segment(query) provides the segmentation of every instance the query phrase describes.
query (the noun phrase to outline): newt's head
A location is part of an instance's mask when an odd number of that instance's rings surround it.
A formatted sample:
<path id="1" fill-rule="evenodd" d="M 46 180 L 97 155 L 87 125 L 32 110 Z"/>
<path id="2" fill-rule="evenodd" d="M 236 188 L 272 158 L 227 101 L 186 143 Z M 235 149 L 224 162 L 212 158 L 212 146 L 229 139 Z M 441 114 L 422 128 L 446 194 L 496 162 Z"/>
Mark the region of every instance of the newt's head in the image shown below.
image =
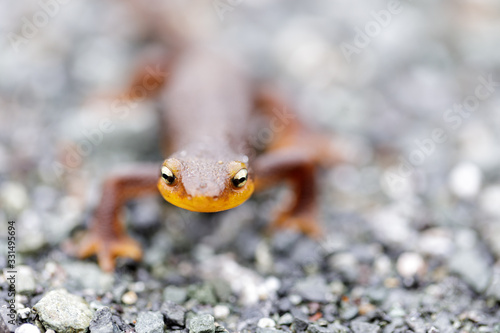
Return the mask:
<path id="1" fill-rule="evenodd" d="M 217 212 L 233 208 L 241 204 L 249 198 L 253 192 L 254 188 L 253 180 L 250 177 L 246 163 L 238 161 L 215 161 L 208 159 L 196 158 L 186 159 L 168 158 L 163 163 L 161 169 L 161 175 L 158 183 L 158 187 L 165 200 L 179 207 L 189 210 L 199 212 Z"/>

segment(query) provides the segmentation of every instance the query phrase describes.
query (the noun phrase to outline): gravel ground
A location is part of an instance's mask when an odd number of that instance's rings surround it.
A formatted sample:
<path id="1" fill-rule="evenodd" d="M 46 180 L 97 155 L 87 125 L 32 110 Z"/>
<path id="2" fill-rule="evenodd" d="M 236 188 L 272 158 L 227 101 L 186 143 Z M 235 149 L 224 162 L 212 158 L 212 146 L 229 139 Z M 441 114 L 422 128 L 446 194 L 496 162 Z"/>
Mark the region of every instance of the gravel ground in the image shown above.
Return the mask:
<path id="1" fill-rule="evenodd" d="M 500 332 L 500 59 L 500 4 L 497 0 L 417 1 L 270 1 L 214 1 L 209 13 L 217 21 L 218 37 L 246 55 L 256 75 L 276 81 L 290 96 L 305 120 L 337 134 L 358 148 L 356 164 L 342 164 L 321 173 L 321 219 L 326 235 L 319 242 L 287 230 L 265 238 L 264 231 L 274 208 L 287 195 L 284 188 L 257 195 L 239 208 L 221 214 L 197 214 L 180 210 L 155 197 L 138 200 L 127 206 L 126 215 L 131 235 L 142 243 L 146 256 L 141 264 L 120 259 L 115 274 L 103 273 L 93 260 L 77 260 L 64 253 L 61 245 L 82 230 L 99 198 L 99 186 L 108 172 L 132 162 L 160 160 L 156 109 L 153 101 L 133 106 L 126 117 L 117 117 L 96 106 L 102 95 L 122 90 L 147 43 L 143 27 L 120 1 L 79 1 L 46 0 L 0 3 L 0 221 L 0 266 L 5 271 L 0 280 L 0 332 L 198 332 L 382 332 Z M 8 221 L 15 221 L 16 296 L 9 293 Z M 103 134 L 97 130 L 104 119 L 110 119 L 114 130 Z M 15 304 L 17 319 L 12 326 L 9 304 Z"/>

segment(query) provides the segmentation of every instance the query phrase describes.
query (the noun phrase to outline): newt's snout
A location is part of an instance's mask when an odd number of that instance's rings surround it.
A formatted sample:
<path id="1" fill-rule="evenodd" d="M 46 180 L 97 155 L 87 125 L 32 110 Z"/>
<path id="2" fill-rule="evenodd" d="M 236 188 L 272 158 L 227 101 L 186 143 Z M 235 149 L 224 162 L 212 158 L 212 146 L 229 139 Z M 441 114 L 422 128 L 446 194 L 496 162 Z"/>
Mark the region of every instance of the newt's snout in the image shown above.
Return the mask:
<path id="1" fill-rule="evenodd" d="M 245 163 L 234 161 L 226 162 L 207 160 L 196 160 L 180 161 L 174 158 L 165 160 L 161 170 L 161 176 L 158 182 L 158 187 L 165 200 L 177 206 L 188 210 L 200 212 L 217 212 L 233 208 L 241 204 L 249 198 L 253 192 L 254 187 L 253 182 L 250 178 Z"/>

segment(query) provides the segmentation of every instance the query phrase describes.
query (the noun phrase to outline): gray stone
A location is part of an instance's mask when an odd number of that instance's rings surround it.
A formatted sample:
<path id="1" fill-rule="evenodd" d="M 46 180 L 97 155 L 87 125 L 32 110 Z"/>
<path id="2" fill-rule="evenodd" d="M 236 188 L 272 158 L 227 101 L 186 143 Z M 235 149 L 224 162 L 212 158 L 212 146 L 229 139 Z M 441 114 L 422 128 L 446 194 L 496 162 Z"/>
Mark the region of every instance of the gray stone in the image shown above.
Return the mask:
<path id="1" fill-rule="evenodd" d="M 215 331 L 215 333 L 229 333 L 229 331 L 225 328 L 222 326 L 216 326 Z"/>
<path id="2" fill-rule="evenodd" d="M 427 327 L 425 321 L 417 314 L 412 314 L 406 318 L 406 322 L 408 326 L 412 329 L 413 332 L 418 333 L 426 333 L 427 331 Z"/>
<path id="3" fill-rule="evenodd" d="M 212 286 L 214 291 L 217 298 L 220 302 L 228 302 L 230 299 L 232 292 L 230 284 L 222 279 L 218 278 L 211 281 L 210 283 Z"/>
<path id="4" fill-rule="evenodd" d="M 215 318 L 224 320 L 225 319 L 229 316 L 230 312 L 230 310 L 228 306 L 221 304 L 217 304 L 213 309 L 213 313 Z"/>
<path id="5" fill-rule="evenodd" d="M 454 332 L 454 328 L 451 322 L 450 316 L 448 313 L 441 311 L 436 316 L 436 318 L 434 322 L 434 326 L 438 329 L 440 333 L 450 333 Z"/>
<path id="6" fill-rule="evenodd" d="M 264 318 L 260 318 L 257 324 L 258 327 L 265 328 L 274 328 L 276 325 L 275 321 L 273 319 L 266 317 L 262 317 Z"/>
<path id="7" fill-rule="evenodd" d="M 349 328 L 338 323 L 334 323 L 327 326 L 330 332 L 335 333 L 349 333 L 351 332 Z"/>
<path id="8" fill-rule="evenodd" d="M 86 331 L 90 324 L 92 317 L 92 312 L 86 302 L 81 297 L 68 293 L 64 288 L 47 293 L 33 308 L 43 325 L 47 329 L 52 329 L 57 332 L 78 333 L 82 333 Z"/>
<path id="9" fill-rule="evenodd" d="M 329 333 L 330 331 L 328 328 L 319 326 L 320 325 L 312 324 L 310 325 L 309 325 L 307 329 L 307 333 Z"/>
<path id="10" fill-rule="evenodd" d="M 351 323 L 351 329 L 352 329 L 354 333 L 376 333 L 380 331 L 380 327 L 377 325 L 364 322 L 356 322 L 356 321 Z"/>
<path id="11" fill-rule="evenodd" d="M 294 230 L 284 229 L 282 232 L 274 233 L 271 240 L 271 244 L 273 249 L 278 252 L 285 253 L 289 250 L 292 249 L 299 239 L 301 234 Z"/>
<path id="12" fill-rule="evenodd" d="M 21 265 L 17 267 L 17 274 L 16 285 L 16 291 L 22 294 L 30 294 L 34 292 L 36 288 L 36 284 L 33 270 L 28 266 Z"/>
<path id="13" fill-rule="evenodd" d="M 278 325 L 291 325 L 293 322 L 293 316 L 289 313 L 285 313 L 280 317 L 278 321 Z"/>
<path id="14" fill-rule="evenodd" d="M 292 325 L 292 331 L 295 333 L 305 332 L 307 329 L 309 324 L 307 321 L 296 317 L 297 318 L 294 318 Z"/>
<path id="15" fill-rule="evenodd" d="M 311 276 L 297 282 L 294 287 L 294 291 L 298 294 L 304 299 L 314 302 L 326 302 L 329 289 L 323 276 Z"/>
<path id="16" fill-rule="evenodd" d="M 113 274 L 102 271 L 97 264 L 93 263 L 75 261 L 77 262 L 72 262 L 63 264 L 63 268 L 68 276 L 67 281 L 68 289 L 74 288 L 78 290 L 83 289 L 90 289 L 95 290 L 99 293 L 111 290 L 114 280 Z"/>
<path id="17" fill-rule="evenodd" d="M 15 310 L 14 303 L 8 303 L 13 307 L 8 309 L 7 305 L 3 304 L 0 307 L 0 332 L 4 332 L 3 331 L 7 332 L 14 331 L 16 327 L 16 325 L 12 323 L 13 319 L 15 324 Z"/>
<path id="18" fill-rule="evenodd" d="M 283 333 L 284 331 L 272 328 L 268 328 L 258 327 L 257 326 L 256 333 Z"/>
<path id="19" fill-rule="evenodd" d="M 168 327 L 172 326 L 176 326 L 185 327 L 185 319 L 186 309 L 178 304 L 168 301 L 167 301 L 162 304 L 160 311 L 164 317 L 166 323 Z"/>
<path id="20" fill-rule="evenodd" d="M 89 328 L 91 333 L 112 333 L 117 331 L 117 329 L 114 325 L 112 321 L 112 315 L 110 310 L 108 307 L 104 307 L 99 309 L 95 312 L 90 324 Z"/>
<path id="21" fill-rule="evenodd" d="M 215 328 L 214 317 L 208 314 L 204 314 L 206 315 L 201 315 L 193 317 L 190 321 L 189 324 L 189 332 L 192 333 L 213 333 L 215 332 Z"/>
<path id="22" fill-rule="evenodd" d="M 174 286 L 168 286 L 164 289 L 163 293 L 163 296 L 166 302 L 167 301 L 171 301 L 175 303 L 180 304 L 185 302 L 187 298 L 187 293 L 186 289 L 180 287 Z"/>
<path id="23" fill-rule="evenodd" d="M 190 299 L 191 298 L 197 300 L 198 302 L 202 304 L 206 304 L 215 305 L 217 301 L 215 295 L 215 294 L 211 285 L 207 283 L 204 284 L 198 287 L 193 287 L 189 292 Z"/>
<path id="24" fill-rule="evenodd" d="M 24 324 L 17 328 L 16 327 L 15 333 L 40 333 L 40 331 L 37 326 L 30 324 Z"/>
<path id="25" fill-rule="evenodd" d="M 340 312 L 340 315 L 342 319 L 346 320 L 350 320 L 357 316 L 359 311 L 357 307 L 352 305 L 353 306 L 348 305 L 348 306 L 343 307 Z"/>
<path id="26" fill-rule="evenodd" d="M 340 273 L 344 278 L 351 282 L 355 282 L 358 278 L 359 274 L 359 264 L 357 259 L 352 253 L 346 252 L 342 252 L 344 253 L 339 253 L 335 254 L 329 258 L 328 262 L 329 268 L 333 271 Z"/>
<path id="27" fill-rule="evenodd" d="M 291 252 L 290 257 L 294 262 L 301 266 L 305 266 L 317 264 L 321 261 L 322 257 L 322 249 L 320 244 L 308 238 L 303 237 L 297 241 L 293 248 Z"/>
<path id="28" fill-rule="evenodd" d="M 492 274 L 492 270 L 485 256 L 475 249 L 460 250 L 451 258 L 449 266 L 451 271 L 457 274 L 477 292 L 481 293 L 485 291 L 490 281 Z"/>
<path id="29" fill-rule="evenodd" d="M 165 325 L 163 319 L 163 315 L 159 312 L 147 311 L 149 312 L 140 312 L 136 322 L 135 329 L 137 333 L 163 333 L 165 330 Z"/>
<path id="30" fill-rule="evenodd" d="M 493 271 L 493 275 L 491 281 L 491 282 L 487 290 L 487 296 L 488 296 L 496 300 L 496 301 L 500 301 L 500 268 L 496 267 Z"/>

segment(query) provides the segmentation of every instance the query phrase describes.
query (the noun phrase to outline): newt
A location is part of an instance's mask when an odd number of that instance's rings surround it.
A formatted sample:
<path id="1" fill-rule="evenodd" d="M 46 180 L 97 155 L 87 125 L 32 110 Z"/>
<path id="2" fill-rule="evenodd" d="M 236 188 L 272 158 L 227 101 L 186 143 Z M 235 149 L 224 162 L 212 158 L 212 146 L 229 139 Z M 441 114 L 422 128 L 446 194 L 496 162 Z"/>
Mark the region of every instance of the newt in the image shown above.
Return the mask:
<path id="1" fill-rule="evenodd" d="M 309 128 L 300 121 L 274 90 L 260 85 L 239 65 L 223 54 L 202 43 L 184 46 L 172 57 L 165 55 L 163 59 L 152 61 L 152 65 L 162 64 L 169 74 L 157 79 L 160 84 L 150 93 L 161 102 L 165 132 L 162 140 L 166 142 L 165 159 L 162 163 L 142 165 L 136 169 L 112 175 L 104 181 L 101 200 L 92 218 L 90 229 L 73 251 L 80 258 L 96 255 L 101 268 L 106 271 L 113 271 L 116 257 L 125 257 L 140 260 L 142 253 L 140 245 L 127 234 L 121 216 L 122 208 L 128 201 L 143 195 L 159 192 L 166 201 L 181 208 L 198 212 L 219 212 L 239 206 L 251 197 L 254 192 L 284 182 L 288 183 L 293 194 L 293 201 L 282 209 L 271 225 L 271 229 L 292 228 L 311 236 L 318 236 L 321 232 L 317 220 L 317 166 L 329 164 L 339 157 L 332 147 L 331 139 Z M 252 148 L 248 141 L 251 122 L 258 114 L 268 117 L 270 129 L 274 129 L 272 142 L 258 155 L 251 154 Z M 145 74 L 139 72 L 133 82 L 144 82 Z"/>

